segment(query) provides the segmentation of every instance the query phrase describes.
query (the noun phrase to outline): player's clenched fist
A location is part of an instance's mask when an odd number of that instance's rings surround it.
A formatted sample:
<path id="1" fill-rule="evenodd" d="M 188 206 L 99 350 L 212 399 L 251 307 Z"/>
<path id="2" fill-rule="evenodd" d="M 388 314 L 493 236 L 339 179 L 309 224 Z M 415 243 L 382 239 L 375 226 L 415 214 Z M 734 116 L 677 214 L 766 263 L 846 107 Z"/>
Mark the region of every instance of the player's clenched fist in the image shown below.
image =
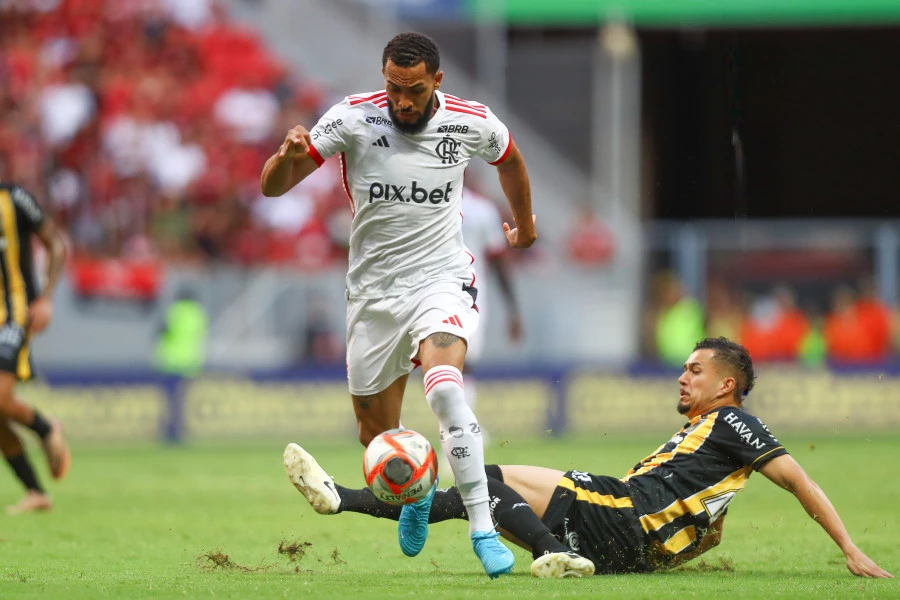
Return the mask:
<path id="1" fill-rule="evenodd" d="M 309 131 L 304 126 L 296 126 L 288 132 L 284 141 L 279 150 L 279 158 L 292 158 L 298 154 L 302 155 L 307 153 L 311 144 L 311 139 Z"/>

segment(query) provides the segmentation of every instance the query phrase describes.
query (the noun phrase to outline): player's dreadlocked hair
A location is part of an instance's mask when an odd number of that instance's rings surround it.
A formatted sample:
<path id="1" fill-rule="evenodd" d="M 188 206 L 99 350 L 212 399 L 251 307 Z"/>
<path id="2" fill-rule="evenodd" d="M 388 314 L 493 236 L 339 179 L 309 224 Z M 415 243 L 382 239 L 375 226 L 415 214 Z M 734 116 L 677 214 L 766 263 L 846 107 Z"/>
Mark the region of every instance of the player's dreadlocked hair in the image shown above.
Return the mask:
<path id="1" fill-rule="evenodd" d="M 740 403 L 754 387 L 756 377 L 749 352 L 745 347 L 724 337 L 706 338 L 699 341 L 693 350 L 710 349 L 714 350 L 713 359 L 727 365 L 731 370 L 736 382 L 734 394 L 736 400 Z"/>
<path id="2" fill-rule="evenodd" d="M 430 75 L 436 74 L 440 66 L 440 56 L 437 46 L 431 38 L 423 34 L 415 32 L 406 32 L 397 35 L 387 43 L 383 51 L 382 66 L 384 67 L 389 59 L 396 65 L 400 67 L 412 67 L 424 61 L 426 70 Z"/>

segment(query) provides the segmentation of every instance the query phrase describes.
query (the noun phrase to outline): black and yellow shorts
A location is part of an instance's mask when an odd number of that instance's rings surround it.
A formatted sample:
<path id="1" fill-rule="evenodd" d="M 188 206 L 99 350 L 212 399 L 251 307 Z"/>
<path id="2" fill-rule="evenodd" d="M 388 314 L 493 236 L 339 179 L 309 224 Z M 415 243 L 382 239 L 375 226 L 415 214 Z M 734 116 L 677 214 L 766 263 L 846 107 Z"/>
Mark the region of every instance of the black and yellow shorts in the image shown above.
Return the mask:
<path id="1" fill-rule="evenodd" d="M 555 536 L 578 553 L 594 562 L 597 574 L 644 572 L 653 570 L 648 558 L 650 543 L 635 512 L 626 484 L 616 478 L 604 476 L 596 476 L 577 471 L 568 471 L 561 479 L 544 514 L 543 521 Z"/>
<path id="2" fill-rule="evenodd" d="M 30 339 L 22 326 L 15 323 L 7 323 L 0 326 L 0 371 L 12 373 L 21 381 L 26 381 L 32 378 L 32 369 L 30 359 Z"/>

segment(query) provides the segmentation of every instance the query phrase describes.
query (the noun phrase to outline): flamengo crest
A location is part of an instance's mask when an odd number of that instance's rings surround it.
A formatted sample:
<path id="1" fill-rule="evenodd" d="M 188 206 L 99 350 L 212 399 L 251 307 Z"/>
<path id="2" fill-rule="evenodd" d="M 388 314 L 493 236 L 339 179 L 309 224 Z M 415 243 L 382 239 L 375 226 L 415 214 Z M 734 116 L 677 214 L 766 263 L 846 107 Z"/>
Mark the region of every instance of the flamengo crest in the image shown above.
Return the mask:
<path id="1" fill-rule="evenodd" d="M 459 149 L 460 143 L 454 139 L 446 135 L 438 144 L 435 148 L 436 155 L 442 160 L 442 164 L 455 164 L 459 162 Z"/>

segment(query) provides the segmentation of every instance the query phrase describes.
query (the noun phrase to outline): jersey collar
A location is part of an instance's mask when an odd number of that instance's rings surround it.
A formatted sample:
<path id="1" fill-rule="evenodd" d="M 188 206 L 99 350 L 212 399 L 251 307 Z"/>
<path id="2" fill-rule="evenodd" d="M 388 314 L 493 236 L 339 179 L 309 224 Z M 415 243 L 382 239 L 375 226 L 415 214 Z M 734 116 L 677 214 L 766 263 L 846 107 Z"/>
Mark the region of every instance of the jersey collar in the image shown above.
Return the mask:
<path id="1" fill-rule="evenodd" d="M 446 102 L 445 104 L 444 95 L 441 91 L 436 89 L 434 92 L 435 100 L 438 105 L 437 109 L 434 114 L 431 118 L 431 120 L 435 119 L 442 115 L 445 110 Z"/>

